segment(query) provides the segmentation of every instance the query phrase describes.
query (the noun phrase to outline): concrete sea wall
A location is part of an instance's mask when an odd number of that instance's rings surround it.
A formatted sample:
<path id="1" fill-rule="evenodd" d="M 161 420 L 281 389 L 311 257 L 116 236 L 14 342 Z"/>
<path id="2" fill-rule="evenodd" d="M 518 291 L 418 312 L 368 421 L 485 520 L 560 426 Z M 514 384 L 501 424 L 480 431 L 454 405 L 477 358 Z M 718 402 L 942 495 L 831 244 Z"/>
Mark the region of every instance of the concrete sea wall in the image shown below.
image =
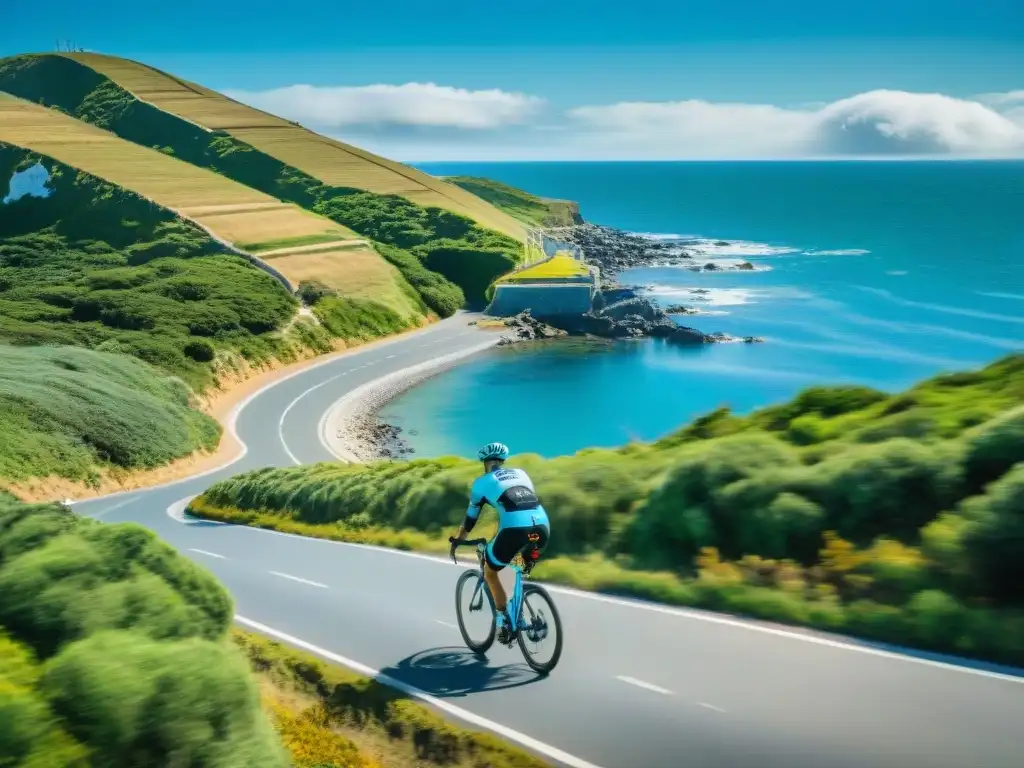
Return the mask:
<path id="1" fill-rule="evenodd" d="M 512 316 L 530 308 L 534 316 L 582 314 L 591 310 L 594 286 L 589 283 L 537 284 L 496 284 L 493 300 L 486 310 L 487 314 L 497 316 Z"/>

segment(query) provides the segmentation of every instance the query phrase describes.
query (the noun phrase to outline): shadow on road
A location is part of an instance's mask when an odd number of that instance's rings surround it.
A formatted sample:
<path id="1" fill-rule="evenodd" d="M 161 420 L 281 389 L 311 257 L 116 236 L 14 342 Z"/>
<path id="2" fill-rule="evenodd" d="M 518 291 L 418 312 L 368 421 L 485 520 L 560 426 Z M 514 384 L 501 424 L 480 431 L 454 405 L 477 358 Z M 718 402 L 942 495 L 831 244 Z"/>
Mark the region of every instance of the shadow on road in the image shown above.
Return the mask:
<path id="1" fill-rule="evenodd" d="M 433 648 L 416 653 L 385 669 L 381 673 L 406 683 L 439 698 L 459 697 L 478 692 L 511 688 L 530 684 L 543 678 L 535 673 L 523 662 L 496 666 L 465 648 L 453 646 Z"/>

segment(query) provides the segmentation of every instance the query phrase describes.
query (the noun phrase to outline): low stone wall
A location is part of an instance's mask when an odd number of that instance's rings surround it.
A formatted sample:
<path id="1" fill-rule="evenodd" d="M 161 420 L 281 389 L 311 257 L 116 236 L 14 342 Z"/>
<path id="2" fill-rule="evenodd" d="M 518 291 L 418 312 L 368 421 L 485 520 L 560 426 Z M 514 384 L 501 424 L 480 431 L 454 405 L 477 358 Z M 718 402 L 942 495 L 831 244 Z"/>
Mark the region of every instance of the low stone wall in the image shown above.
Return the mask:
<path id="1" fill-rule="evenodd" d="M 554 284 L 496 284 L 493 298 L 485 313 L 495 316 L 514 316 L 527 309 L 531 309 L 533 316 L 560 315 L 578 315 L 591 311 L 593 296 L 593 285 L 589 283 L 574 283 Z"/>

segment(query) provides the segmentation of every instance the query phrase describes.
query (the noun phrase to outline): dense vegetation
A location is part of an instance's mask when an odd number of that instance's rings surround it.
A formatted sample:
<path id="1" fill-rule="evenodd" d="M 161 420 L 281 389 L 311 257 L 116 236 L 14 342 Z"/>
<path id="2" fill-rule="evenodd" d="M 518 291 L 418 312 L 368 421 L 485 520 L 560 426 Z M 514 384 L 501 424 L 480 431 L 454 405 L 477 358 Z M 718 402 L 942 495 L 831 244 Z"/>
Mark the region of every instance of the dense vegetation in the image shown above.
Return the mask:
<path id="1" fill-rule="evenodd" d="M 232 602 L 210 574 L 184 558 L 145 529 L 132 525 L 104 525 L 79 517 L 54 505 L 29 505 L 0 498 L 0 732 L 2 765 L 50 767 L 136 765 L 201 765 L 210 768 L 284 766 L 288 761 L 259 705 L 257 691 L 244 659 L 225 641 L 232 616 Z"/>
<path id="2" fill-rule="evenodd" d="M 215 448 L 220 436 L 220 426 L 210 417 L 191 407 L 191 392 L 181 379 L 166 376 L 139 360 L 122 355 L 65 347 L 0 347 L 0 478 L 15 482 L 31 477 L 61 476 L 85 482 L 95 481 L 98 466 L 129 470 L 155 467 L 199 450 Z"/>
<path id="3" fill-rule="evenodd" d="M 356 189 L 330 186 L 223 132 L 208 131 L 142 101 L 94 70 L 61 56 L 41 55 L 16 57 L 0 60 L 0 90 L 62 111 L 110 131 L 123 139 L 164 151 L 190 163 L 213 170 L 250 187 L 323 214 L 377 243 L 393 247 L 380 251 L 420 293 L 428 307 L 442 316 L 450 316 L 466 299 L 472 304 L 482 303 L 486 286 L 518 261 L 522 245 L 506 235 L 481 228 L 467 218 L 439 208 L 423 208 L 398 195 L 381 195 Z"/>
<path id="4" fill-rule="evenodd" d="M 550 556 L 536 573 L 586 586 L 729 610 L 931 648 L 1024 664 L 1024 377 L 1024 355 L 1013 355 L 979 371 L 940 376 L 895 397 L 860 387 L 814 388 L 787 403 L 740 418 L 720 409 L 655 444 L 634 444 L 616 450 L 588 449 L 574 456 L 546 461 L 530 455 L 515 460 L 532 474 L 554 519 Z M 471 461 L 443 459 L 355 466 L 322 465 L 251 472 L 215 484 L 192 504 L 196 514 L 337 538 L 405 546 L 436 547 L 464 513 L 467 485 L 479 468 Z"/>
<path id="5" fill-rule="evenodd" d="M 464 176 L 445 177 L 446 182 L 454 184 L 468 191 L 525 223 L 545 227 L 570 226 L 581 222 L 577 206 L 569 201 L 543 199 L 524 191 L 497 181 L 485 178 Z"/>
<path id="6" fill-rule="evenodd" d="M 103 524 L 80 517 L 56 505 L 27 505 L 0 491 L 0 765 L 11 768 L 77 768 L 117 766 L 232 768 L 377 768 L 412 764 L 456 768 L 540 767 L 543 762 L 490 736 L 447 724 L 442 718 L 386 686 L 239 630 L 228 633 L 234 612 L 231 600 L 209 572 L 183 557 L 144 528 L 128 524 Z"/>
<path id="7" fill-rule="evenodd" d="M 0 178 L 6 182 L 16 170 L 41 161 L 50 173 L 48 198 L 27 196 L 0 206 L 0 343 L 20 345 L 72 345 L 131 354 L 176 375 L 200 390 L 212 383 L 218 356 L 239 355 L 253 361 L 290 353 L 278 334 L 272 333 L 290 319 L 299 303 L 272 277 L 224 249 L 199 228 L 136 195 L 51 160 L 33 156 L 23 150 L 0 144 Z"/>

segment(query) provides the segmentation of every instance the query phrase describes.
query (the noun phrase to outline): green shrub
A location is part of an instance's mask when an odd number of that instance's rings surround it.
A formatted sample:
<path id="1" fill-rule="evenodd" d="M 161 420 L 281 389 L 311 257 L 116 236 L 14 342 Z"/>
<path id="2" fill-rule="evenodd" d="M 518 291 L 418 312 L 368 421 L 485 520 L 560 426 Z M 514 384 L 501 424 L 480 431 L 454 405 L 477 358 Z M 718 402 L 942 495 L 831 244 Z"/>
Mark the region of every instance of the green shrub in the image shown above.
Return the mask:
<path id="1" fill-rule="evenodd" d="M 892 535 L 901 540 L 912 540 L 920 529 L 956 500 L 961 489 L 956 451 L 927 446 L 901 437 L 878 444 L 856 447 L 822 463 L 816 471 L 828 477 L 822 488 L 822 503 L 828 510 L 828 524 L 844 537 L 864 544 L 880 535 Z"/>
<path id="2" fill-rule="evenodd" d="M 985 495 L 968 500 L 963 507 L 970 521 L 964 533 L 963 545 L 972 571 L 980 581 L 986 593 L 1010 600 L 1024 601 L 1024 462 L 1013 467 L 1004 477 L 989 486 Z"/>
<path id="3" fill-rule="evenodd" d="M 443 241 L 437 243 L 420 249 L 421 257 L 426 268 L 441 275 L 461 289 L 468 305 L 481 308 L 486 305 L 487 300 L 486 293 L 489 286 L 499 277 L 514 269 L 517 263 L 516 257 L 502 251 L 488 251 L 465 247 L 457 243 L 449 244 Z"/>
<path id="4" fill-rule="evenodd" d="M 48 663 L 39 687 L 74 738 L 91 747 L 94 765 L 146 765 L 155 766 L 202 765 L 214 768 L 242 768 L 288 765 L 283 752 L 261 711 L 255 685 L 241 656 L 226 644 L 193 638 L 172 642 L 158 642 L 139 634 L 123 632 L 99 632 L 66 648 Z"/>
<path id="5" fill-rule="evenodd" d="M 110 525 L 83 518 L 57 505 L 28 505 L 6 498 L 0 500 L 0 686 L 0 760 L 5 765 L 69 767 L 132 765 L 163 766 L 200 765 L 212 768 L 283 767 L 288 763 L 260 709 L 257 692 L 242 657 L 225 642 L 233 611 L 229 597 L 209 572 L 178 554 L 149 531 L 134 525 Z"/>
<path id="6" fill-rule="evenodd" d="M 46 659 L 67 644 L 101 629 L 131 628 L 156 639 L 191 637 L 219 638 L 224 636 L 232 616 L 231 600 L 211 575 L 180 555 L 151 532 L 136 525 L 103 525 L 53 505 L 29 505 L 0 501 L 0 590 L 5 595 L 0 607 L 0 624 Z"/>
<path id="7" fill-rule="evenodd" d="M 797 465 L 797 454 L 783 443 L 767 435 L 750 434 L 726 437 L 708 444 L 703 450 L 688 452 L 668 473 L 663 483 L 652 491 L 638 511 L 633 524 L 633 552 L 639 554 L 647 563 L 660 566 L 689 561 L 702 547 L 712 546 L 731 556 L 739 553 L 739 532 L 744 523 L 719 502 L 718 493 L 732 483 L 743 480 L 763 469 L 777 470 Z"/>
<path id="8" fill-rule="evenodd" d="M 419 293 L 427 307 L 435 312 L 441 317 L 449 317 L 465 304 L 465 297 L 460 288 L 443 277 L 427 269 L 415 255 L 398 248 L 377 241 L 374 246 L 378 253 L 398 269 L 408 283 Z"/>
<path id="9" fill-rule="evenodd" d="M 1024 461 L 1024 405 L 1006 412 L 970 430 L 965 436 L 966 448 L 964 463 L 967 487 L 973 492 L 979 492 L 989 483 L 1006 473 L 1013 465 Z"/>

